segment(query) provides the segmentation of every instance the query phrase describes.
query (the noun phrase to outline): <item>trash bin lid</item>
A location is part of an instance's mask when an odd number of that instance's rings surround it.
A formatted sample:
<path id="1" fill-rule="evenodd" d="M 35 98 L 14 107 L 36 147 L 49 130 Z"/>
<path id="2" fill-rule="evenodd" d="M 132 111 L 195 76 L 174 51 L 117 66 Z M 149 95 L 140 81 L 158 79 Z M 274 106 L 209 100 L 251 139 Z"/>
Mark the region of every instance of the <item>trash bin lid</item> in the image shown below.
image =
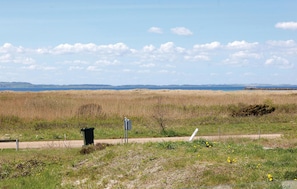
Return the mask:
<path id="1" fill-rule="evenodd" d="M 94 130 L 96 128 L 91 127 L 93 128 L 89 128 L 85 127 L 87 128 L 82 128 L 81 131 L 90 130 Z"/>

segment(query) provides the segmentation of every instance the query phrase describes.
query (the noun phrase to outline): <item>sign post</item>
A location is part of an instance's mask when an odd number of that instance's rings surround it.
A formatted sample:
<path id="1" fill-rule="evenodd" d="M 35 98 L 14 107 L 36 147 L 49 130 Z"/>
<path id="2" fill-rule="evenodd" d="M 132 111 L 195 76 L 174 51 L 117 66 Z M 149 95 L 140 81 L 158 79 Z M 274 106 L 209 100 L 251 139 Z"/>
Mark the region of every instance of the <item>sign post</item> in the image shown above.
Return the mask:
<path id="1" fill-rule="evenodd" d="M 132 128 L 132 123 L 130 119 L 129 121 L 129 119 L 125 117 L 124 120 L 124 143 L 128 143 L 128 130 L 131 130 Z"/>

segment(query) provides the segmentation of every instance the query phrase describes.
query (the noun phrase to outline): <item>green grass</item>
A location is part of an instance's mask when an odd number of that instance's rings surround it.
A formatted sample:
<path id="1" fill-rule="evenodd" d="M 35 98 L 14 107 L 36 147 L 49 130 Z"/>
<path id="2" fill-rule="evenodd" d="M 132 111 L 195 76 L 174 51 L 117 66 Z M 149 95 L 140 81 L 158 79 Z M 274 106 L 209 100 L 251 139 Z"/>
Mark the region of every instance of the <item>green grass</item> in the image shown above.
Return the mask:
<path id="1" fill-rule="evenodd" d="M 292 180 L 296 179 L 297 165 L 297 161 L 296 157 L 297 153 L 296 143 L 283 139 L 275 140 L 261 139 L 257 140 L 243 139 L 231 139 L 223 141 L 209 141 L 201 139 L 190 142 L 164 142 L 139 144 L 133 143 L 122 145 L 114 145 L 89 151 L 90 153 L 84 154 L 80 153 L 81 149 L 55 149 L 23 150 L 17 151 L 5 149 L 1 151 L 0 168 L 0 188 L 112 188 L 206 188 L 222 185 L 228 185 L 234 188 L 281 188 L 281 182 L 285 180 Z M 267 174 L 273 175 L 273 181 L 269 181 Z M 284 146 L 290 147 L 282 147 L 281 141 L 285 142 Z M 280 147 L 274 147 L 276 142 Z"/>
<path id="2" fill-rule="evenodd" d="M 199 128 L 199 135 L 219 135 L 242 134 L 251 134 L 280 133 L 293 136 L 296 136 L 297 122 L 297 118 L 296 114 L 291 115 L 281 114 L 273 115 L 274 114 L 258 117 L 245 117 L 215 116 L 197 117 L 178 119 L 168 119 L 165 123 L 165 133 L 152 118 L 131 117 L 132 123 L 132 129 L 129 133 L 129 137 L 137 138 L 144 137 L 184 136 L 190 136 L 193 131 L 197 128 Z M 98 139 L 115 138 L 119 138 L 123 137 L 123 122 L 122 118 L 118 117 L 101 118 L 83 119 L 71 118 L 63 120 L 54 120 L 50 121 L 42 120 L 31 120 L 27 121 L 14 117 L 3 117 L 2 115 L 0 137 L 6 135 L 11 138 L 17 138 L 21 141 L 55 140 L 60 140 L 66 137 L 68 140 L 83 139 L 79 129 L 86 127 L 94 127 L 95 138 Z"/>

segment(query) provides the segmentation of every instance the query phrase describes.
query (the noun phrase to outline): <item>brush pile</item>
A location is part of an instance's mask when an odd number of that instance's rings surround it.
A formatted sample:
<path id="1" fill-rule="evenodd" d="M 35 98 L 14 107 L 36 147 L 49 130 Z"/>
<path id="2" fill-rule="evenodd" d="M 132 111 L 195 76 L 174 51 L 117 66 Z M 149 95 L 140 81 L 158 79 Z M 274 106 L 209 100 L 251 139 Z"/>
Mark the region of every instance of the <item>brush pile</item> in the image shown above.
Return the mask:
<path id="1" fill-rule="evenodd" d="M 241 108 L 238 110 L 232 112 L 232 116 L 235 117 L 239 117 L 256 116 L 260 116 L 271 113 L 275 111 L 275 108 L 271 106 L 264 104 L 258 104 L 256 105 L 251 105 Z"/>

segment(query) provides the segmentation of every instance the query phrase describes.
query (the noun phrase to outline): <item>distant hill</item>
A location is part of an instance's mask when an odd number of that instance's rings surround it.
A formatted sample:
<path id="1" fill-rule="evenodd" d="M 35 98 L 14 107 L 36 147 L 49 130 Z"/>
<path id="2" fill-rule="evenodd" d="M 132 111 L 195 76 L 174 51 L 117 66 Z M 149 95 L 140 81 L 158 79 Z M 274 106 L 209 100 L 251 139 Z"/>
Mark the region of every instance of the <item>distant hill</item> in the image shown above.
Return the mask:
<path id="1" fill-rule="evenodd" d="M 0 88 L 20 88 L 31 87 L 35 86 L 33 84 L 26 82 L 0 82 Z"/>
<path id="2" fill-rule="evenodd" d="M 70 88 L 90 88 L 107 87 L 107 88 L 112 86 L 110 85 L 96 85 L 90 84 L 72 85 L 53 85 L 37 84 L 33 84 L 26 82 L 0 82 L 0 88 L 35 88 Z"/>

